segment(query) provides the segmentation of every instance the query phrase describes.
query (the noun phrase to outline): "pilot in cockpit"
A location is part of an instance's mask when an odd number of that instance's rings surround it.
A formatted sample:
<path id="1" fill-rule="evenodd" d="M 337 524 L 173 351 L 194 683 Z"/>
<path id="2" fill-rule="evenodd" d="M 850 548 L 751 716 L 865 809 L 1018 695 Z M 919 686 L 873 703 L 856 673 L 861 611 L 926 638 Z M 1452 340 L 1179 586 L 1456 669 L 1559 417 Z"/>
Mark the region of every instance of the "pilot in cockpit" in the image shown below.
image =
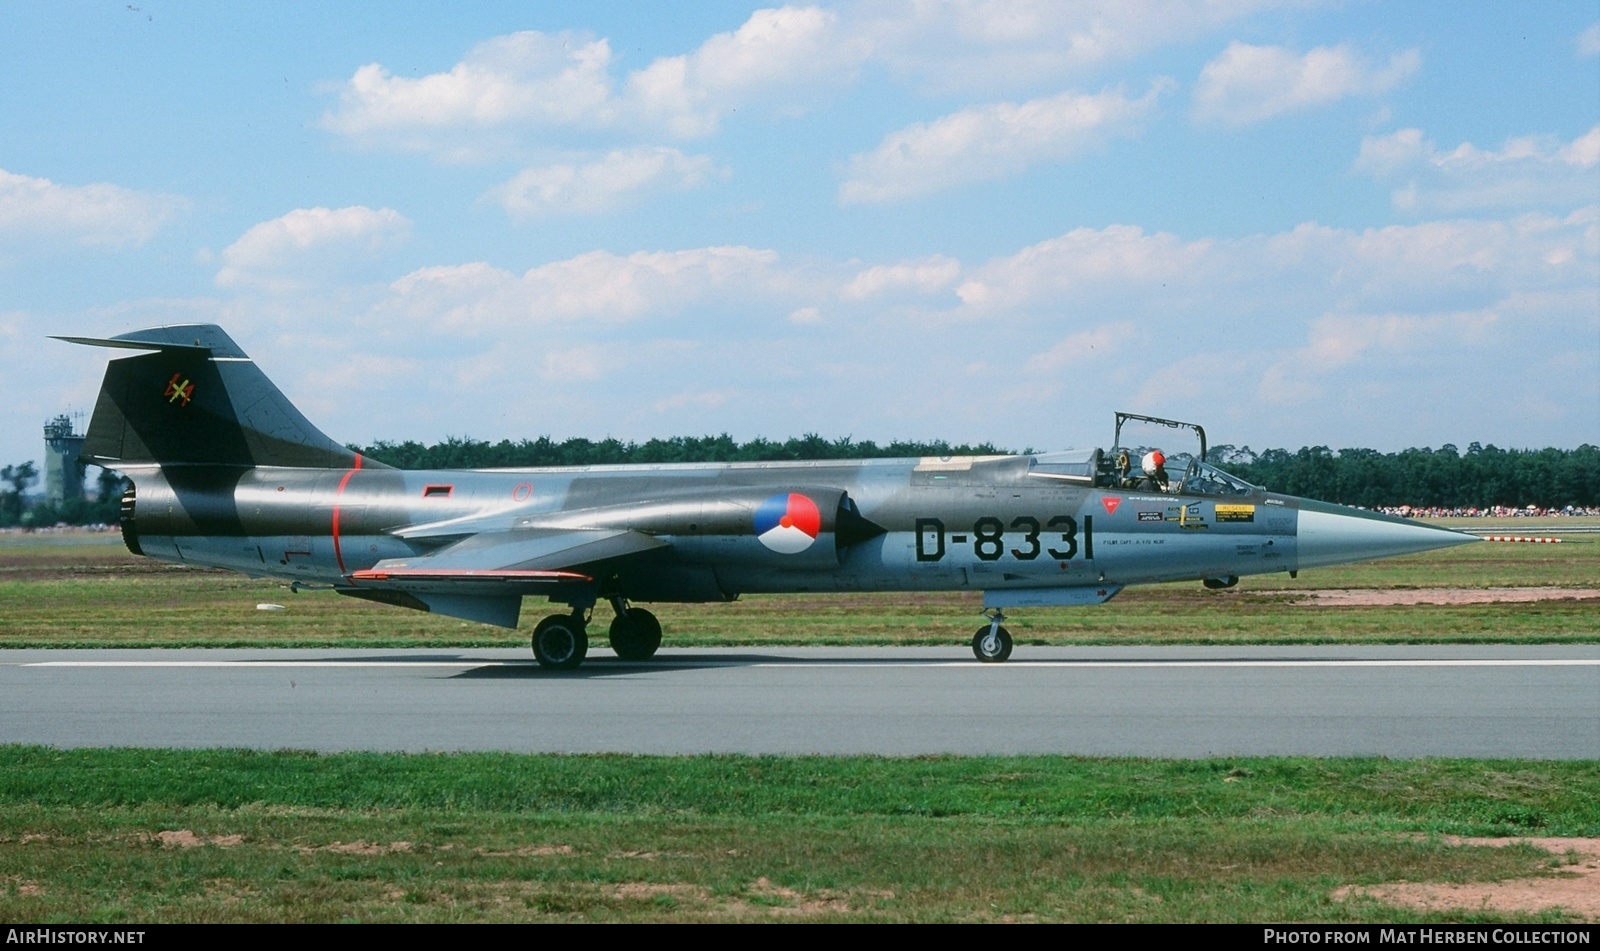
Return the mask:
<path id="1" fill-rule="evenodd" d="M 1158 449 L 1153 449 L 1144 455 L 1140 466 L 1145 474 L 1141 486 L 1147 490 L 1165 492 L 1169 491 L 1169 479 L 1165 467 L 1165 455 Z"/>

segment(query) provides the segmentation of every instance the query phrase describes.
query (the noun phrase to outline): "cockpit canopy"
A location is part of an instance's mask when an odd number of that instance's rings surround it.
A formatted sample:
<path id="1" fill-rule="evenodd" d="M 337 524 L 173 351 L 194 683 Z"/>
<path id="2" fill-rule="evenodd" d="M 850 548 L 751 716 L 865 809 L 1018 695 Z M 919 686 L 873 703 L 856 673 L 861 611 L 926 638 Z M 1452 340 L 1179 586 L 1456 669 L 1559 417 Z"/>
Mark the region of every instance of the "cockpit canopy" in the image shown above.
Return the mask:
<path id="1" fill-rule="evenodd" d="M 1191 460 L 1180 483 L 1173 488 L 1175 492 L 1211 496 L 1252 495 L 1262 490 L 1209 464 L 1195 460 Z"/>
<path id="2" fill-rule="evenodd" d="M 1029 475 L 1090 485 L 1099 484 L 1102 454 L 1098 449 L 1083 450 L 1068 450 L 1034 455 Z"/>
<path id="3" fill-rule="evenodd" d="M 1204 461 L 1206 444 L 1204 430 L 1195 424 L 1118 412 L 1116 435 L 1112 449 L 1071 450 L 1034 455 L 1028 475 L 1103 488 L 1146 491 L 1180 495 L 1219 496 L 1250 496 L 1263 490 Z M 1198 453 L 1174 443 L 1185 441 L 1173 431 L 1189 430 L 1198 439 Z M 1142 465 L 1148 455 L 1159 450 L 1165 464 L 1152 473 Z M 1124 427 L 1130 423 L 1129 432 L 1124 440 Z"/>

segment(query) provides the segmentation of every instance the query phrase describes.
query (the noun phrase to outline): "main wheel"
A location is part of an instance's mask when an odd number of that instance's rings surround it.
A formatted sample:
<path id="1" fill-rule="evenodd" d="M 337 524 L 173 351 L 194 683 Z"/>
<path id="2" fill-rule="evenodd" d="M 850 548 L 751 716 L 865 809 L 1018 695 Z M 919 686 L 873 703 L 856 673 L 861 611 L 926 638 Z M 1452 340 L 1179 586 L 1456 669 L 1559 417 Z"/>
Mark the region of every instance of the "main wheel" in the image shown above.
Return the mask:
<path id="1" fill-rule="evenodd" d="M 633 661 L 650 659 L 658 649 L 662 635 L 661 625 L 653 613 L 641 608 L 628 608 L 625 613 L 615 617 L 609 628 L 610 645 L 620 659 Z"/>
<path id="2" fill-rule="evenodd" d="M 587 648 L 587 638 L 584 625 L 570 615 L 554 615 L 541 620 L 536 626 L 532 635 L 532 649 L 539 664 L 548 669 L 567 670 L 577 668 L 585 659 Z"/>
<path id="3" fill-rule="evenodd" d="M 977 631 L 972 640 L 972 649 L 978 660 L 987 663 L 996 663 L 1005 661 L 1011 654 L 1013 646 L 1012 638 L 1003 626 L 993 629 L 991 635 L 991 627 L 985 626 Z"/>

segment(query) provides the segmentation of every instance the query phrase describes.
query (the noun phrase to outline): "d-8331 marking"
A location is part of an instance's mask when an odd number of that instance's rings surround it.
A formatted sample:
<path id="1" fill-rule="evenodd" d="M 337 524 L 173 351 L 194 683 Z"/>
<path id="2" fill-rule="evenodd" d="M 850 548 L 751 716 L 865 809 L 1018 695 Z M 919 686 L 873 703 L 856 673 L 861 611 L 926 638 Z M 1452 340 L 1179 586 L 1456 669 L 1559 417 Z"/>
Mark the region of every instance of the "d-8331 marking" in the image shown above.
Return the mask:
<path id="1" fill-rule="evenodd" d="M 947 539 L 950 545 L 966 545 L 970 536 L 974 558 L 983 561 L 997 561 L 1008 554 L 1018 561 L 1032 561 L 1045 554 L 1058 561 L 1066 561 L 1080 556 L 1085 559 L 1093 559 L 1093 517 L 1087 515 L 1082 518 L 1081 533 L 1078 520 L 1069 515 L 1056 515 L 1043 520 L 1033 516 L 1017 516 L 1008 523 L 998 516 L 983 516 L 975 520 L 969 533 L 948 532 L 943 521 L 932 516 L 915 519 L 916 560 L 920 562 L 938 562 L 947 555 Z M 1012 540 L 1013 547 L 1008 547 L 1008 535 Z"/>

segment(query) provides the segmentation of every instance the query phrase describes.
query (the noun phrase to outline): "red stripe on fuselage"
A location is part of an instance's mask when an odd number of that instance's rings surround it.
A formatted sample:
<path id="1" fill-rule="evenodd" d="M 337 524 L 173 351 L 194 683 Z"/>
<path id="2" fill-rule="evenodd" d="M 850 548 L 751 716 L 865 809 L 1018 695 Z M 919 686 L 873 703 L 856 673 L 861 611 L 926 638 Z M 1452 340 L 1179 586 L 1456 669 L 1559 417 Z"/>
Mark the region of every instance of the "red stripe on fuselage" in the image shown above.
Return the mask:
<path id="1" fill-rule="evenodd" d="M 384 582 L 409 579 L 414 580 L 476 580 L 514 582 L 518 581 L 559 582 L 590 582 L 594 580 L 592 576 L 564 570 L 464 569 L 394 568 L 382 569 L 374 568 L 354 572 L 350 577 L 354 579 Z"/>
<path id="2" fill-rule="evenodd" d="M 361 468 L 362 458 L 361 454 L 356 454 L 353 467 L 343 477 L 337 488 L 336 498 L 332 513 L 331 524 L 331 530 L 332 542 L 338 568 L 341 575 L 349 576 L 342 556 L 340 533 L 340 508 L 339 501 L 353 475 Z"/>

